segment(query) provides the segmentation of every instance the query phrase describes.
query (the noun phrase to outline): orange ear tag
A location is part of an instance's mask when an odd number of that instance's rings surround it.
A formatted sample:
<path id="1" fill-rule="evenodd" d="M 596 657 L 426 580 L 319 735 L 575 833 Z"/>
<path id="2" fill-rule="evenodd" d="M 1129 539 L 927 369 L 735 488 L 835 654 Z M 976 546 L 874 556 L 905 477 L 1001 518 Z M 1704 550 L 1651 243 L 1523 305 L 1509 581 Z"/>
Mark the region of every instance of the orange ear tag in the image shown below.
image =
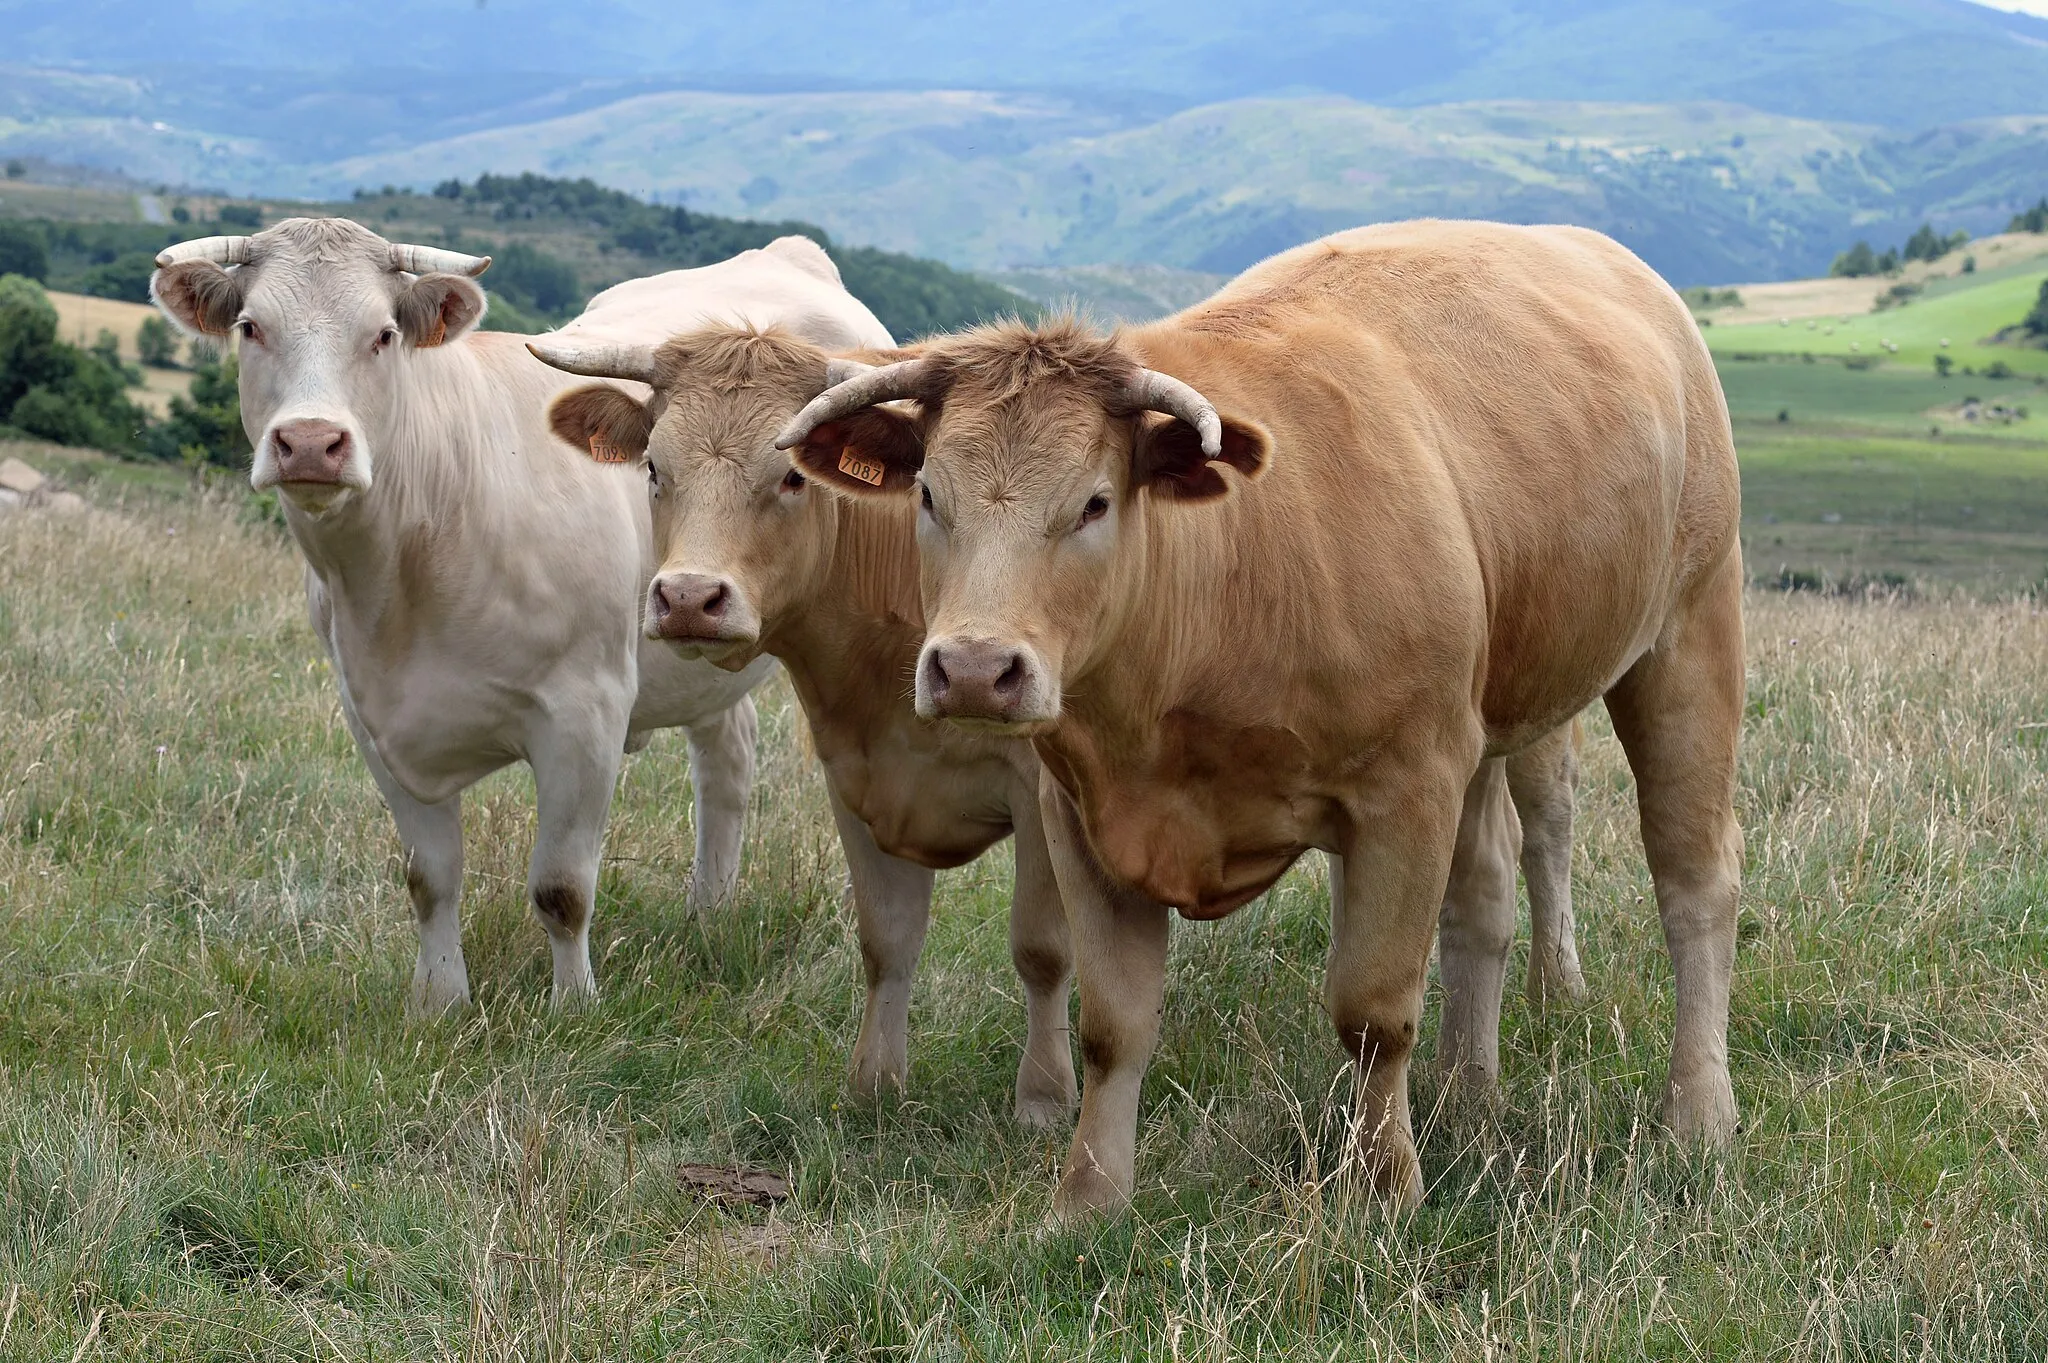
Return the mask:
<path id="1" fill-rule="evenodd" d="M 879 487 L 884 483 L 885 471 L 883 466 L 860 457 L 856 453 L 857 447 L 848 446 L 843 450 L 837 465 L 840 471 L 863 482 Z"/>
<path id="2" fill-rule="evenodd" d="M 598 462 L 615 463 L 624 463 L 629 461 L 629 456 L 626 451 L 608 441 L 601 432 L 590 437 L 589 446 L 591 457 Z"/>

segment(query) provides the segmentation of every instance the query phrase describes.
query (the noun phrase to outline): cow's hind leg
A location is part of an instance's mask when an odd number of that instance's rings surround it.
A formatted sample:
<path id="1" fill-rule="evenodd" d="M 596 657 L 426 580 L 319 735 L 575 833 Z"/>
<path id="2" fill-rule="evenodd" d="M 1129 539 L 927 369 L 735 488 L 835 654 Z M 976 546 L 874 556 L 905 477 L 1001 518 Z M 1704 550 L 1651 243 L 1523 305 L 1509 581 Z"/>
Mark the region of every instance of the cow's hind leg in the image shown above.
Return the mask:
<path id="1" fill-rule="evenodd" d="M 1576 749 L 1579 727 L 1577 719 L 1507 760 L 1507 782 L 1522 829 L 1521 865 L 1530 900 L 1531 944 L 1524 992 L 1537 1005 L 1585 997 L 1586 987 L 1576 948 L 1571 875 L 1574 828 L 1574 799 L 1578 768 Z"/>
<path id="2" fill-rule="evenodd" d="M 596 988 L 589 957 L 589 935 L 603 836 L 623 751 L 623 723 L 617 729 L 588 734 L 559 731 L 548 736 L 529 756 L 536 784 L 538 829 L 529 871 L 529 893 L 532 910 L 549 938 L 553 959 L 552 1003 L 558 1008 L 596 1001 Z"/>
<path id="3" fill-rule="evenodd" d="M 1010 924 L 1011 957 L 1026 994 L 1027 1036 L 1016 1079 L 1015 1116 L 1020 1125 L 1047 1129 L 1068 1118 L 1077 1097 L 1069 1034 L 1068 1003 L 1072 963 L 1066 914 L 1046 841 L 1035 788 L 1021 790 L 1013 799 L 1015 876 Z"/>
<path id="4" fill-rule="evenodd" d="M 1607 704 L 1637 781 L 1642 836 L 1674 971 L 1676 999 L 1673 1046 L 1665 1102 L 1666 1122 L 1679 1137 L 1724 1145 L 1736 1134 L 1737 1114 L 1727 1062 L 1727 1021 L 1736 935 L 1742 836 L 1733 811 L 1737 752 L 1745 688 L 1739 559 L 1732 555 L 1679 606 L 1660 640 L 1607 695 Z"/>
<path id="5" fill-rule="evenodd" d="M 688 728 L 696 835 L 696 852 L 689 895 L 692 908 L 703 908 L 726 902 L 734 892 L 738 878 L 745 817 L 754 780 L 758 723 L 755 704 L 750 694 L 719 715 Z"/>
<path id="6" fill-rule="evenodd" d="M 1040 779 L 1040 807 L 1046 843 L 1067 911 L 1080 989 L 1079 1026 L 1084 1079 L 1079 1117 L 1054 1202 L 1055 1214 L 1069 1218 L 1118 1209 L 1129 1203 L 1135 1186 L 1135 1146 L 1141 1083 L 1158 1039 L 1168 939 L 1168 908 L 1110 880 L 1092 858 L 1073 803 L 1048 776 Z"/>
<path id="7" fill-rule="evenodd" d="M 1515 812 L 1508 795 L 1505 759 L 1484 761 L 1467 787 L 1439 921 L 1439 954 L 1444 1003 L 1436 1066 L 1447 1079 L 1490 1089 L 1498 1082 L 1498 1044 L 1501 1000 L 1516 920 L 1515 884 L 1519 836 Z"/>
<path id="8" fill-rule="evenodd" d="M 828 791 L 851 881 L 866 990 L 860 1033 L 853 1052 L 849 1081 L 854 1092 L 871 1097 L 886 1089 L 903 1090 L 907 1082 L 907 1029 L 912 983 L 927 930 L 934 877 L 931 870 L 884 853 L 876 844 L 867 826 Z"/>

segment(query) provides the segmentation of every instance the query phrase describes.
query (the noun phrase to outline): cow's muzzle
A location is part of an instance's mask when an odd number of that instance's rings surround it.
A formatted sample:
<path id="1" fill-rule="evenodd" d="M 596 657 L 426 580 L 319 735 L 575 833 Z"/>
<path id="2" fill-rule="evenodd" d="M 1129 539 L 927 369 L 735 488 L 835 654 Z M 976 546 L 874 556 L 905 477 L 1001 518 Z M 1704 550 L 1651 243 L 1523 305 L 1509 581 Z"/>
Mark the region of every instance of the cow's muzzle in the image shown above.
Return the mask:
<path id="1" fill-rule="evenodd" d="M 331 421 L 302 419 L 279 423 L 270 433 L 278 482 L 284 484 L 338 485 L 351 481 L 347 476 L 354 451 L 354 440 L 347 429 Z"/>
<path id="2" fill-rule="evenodd" d="M 759 637 L 759 616 L 733 582 L 721 576 L 667 571 L 655 577 L 650 586 L 647 613 L 647 635 L 710 657 L 751 647 Z"/>
<path id="3" fill-rule="evenodd" d="M 941 637 L 930 640 L 922 651 L 916 679 L 917 712 L 922 716 L 1015 730 L 1056 720 L 1059 712 L 1058 690 L 1034 650 L 1026 646 L 982 638 Z"/>

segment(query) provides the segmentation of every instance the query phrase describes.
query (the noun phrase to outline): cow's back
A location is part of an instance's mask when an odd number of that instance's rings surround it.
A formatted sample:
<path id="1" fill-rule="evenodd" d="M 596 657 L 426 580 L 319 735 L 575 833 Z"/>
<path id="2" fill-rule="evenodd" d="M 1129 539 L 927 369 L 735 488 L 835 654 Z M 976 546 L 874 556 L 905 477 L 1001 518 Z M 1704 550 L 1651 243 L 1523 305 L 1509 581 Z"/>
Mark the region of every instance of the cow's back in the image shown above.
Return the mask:
<path id="1" fill-rule="evenodd" d="M 1220 403 L 1239 402 L 1278 436 L 1272 470 L 1243 493 L 1248 531 L 1302 565 L 1367 561 L 1371 571 L 1320 594 L 1327 610 L 1427 631 L 1469 599 L 1479 612 L 1482 709 L 1500 747 L 1550 729 L 1607 685 L 1651 643 L 1673 599 L 1733 548 L 1739 491 L 1726 410 L 1709 356 L 1681 300 L 1642 262 L 1608 238 L 1582 229 L 1420 221 L 1355 230 L 1287 252 L 1254 268 L 1207 302 L 1136 335 L 1156 365 L 1192 378 Z"/>

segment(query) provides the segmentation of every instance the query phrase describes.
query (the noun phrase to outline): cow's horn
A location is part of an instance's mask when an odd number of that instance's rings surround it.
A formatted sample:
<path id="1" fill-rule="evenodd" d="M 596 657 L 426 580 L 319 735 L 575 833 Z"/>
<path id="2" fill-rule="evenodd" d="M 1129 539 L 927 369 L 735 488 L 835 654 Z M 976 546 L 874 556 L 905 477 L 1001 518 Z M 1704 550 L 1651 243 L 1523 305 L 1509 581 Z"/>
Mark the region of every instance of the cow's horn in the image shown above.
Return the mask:
<path id="1" fill-rule="evenodd" d="M 1200 437 L 1203 453 L 1210 458 L 1220 457 L 1222 445 L 1222 423 L 1214 407 L 1196 390 L 1182 381 L 1154 370 L 1142 368 L 1123 393 L 1122 404 L 1133 411 L 1146 410 L 1158 411 L 1177 418 L 1196 430 Z"/>
<path id="2" fill-rule="evenodd" d="M 435 247 L 402 243 L 390 243 L 390 264 L 393 269 L 416 274 L 448 273 L 474 277 L 483 273 L 491 265 L 491 257 L 471 255 Z"/>
<path id="3" fill-rule="evenodd" d="M 573 341 L 543 337 L 525 343 L 528 351 L 544 363 L 569 373 L 592 377 L 624 379 L 653 384 L 657 373 L 654 347 L 648 345 L 627 343 L 597 344 L 579 344 Z"/>
<path id="4" fill-rule="evenodd" d="M 209 236 L 171 245 L 158 253 L 154 259 L 158 267 L 167 268 L 178 263 L 194 260 L 204 260 L 220 265 L 238 265 L 247 263 L 250 238 L 246 236 Z"/>
<path id="5" fill-rule="evenodd" d="M 776 441 L 777 449 L 788 450 L 803 442 L 818 426 L 884 402 L 924 397 L 928 361 L 916 358 L 874 368 L 851 361 L 837 360 L 828 363 L 828 378 L 833 385 L 808 404 L 783 428 Z"/>

